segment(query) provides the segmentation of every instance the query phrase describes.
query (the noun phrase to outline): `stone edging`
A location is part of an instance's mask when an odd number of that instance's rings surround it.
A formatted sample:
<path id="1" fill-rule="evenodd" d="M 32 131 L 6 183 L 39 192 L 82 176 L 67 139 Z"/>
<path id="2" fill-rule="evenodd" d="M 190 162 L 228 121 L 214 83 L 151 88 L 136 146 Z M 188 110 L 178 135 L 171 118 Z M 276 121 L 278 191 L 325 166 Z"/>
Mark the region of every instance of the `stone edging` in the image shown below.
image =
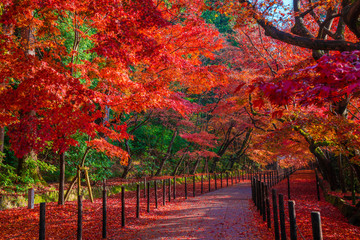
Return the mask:
<path id="1" fill-rule="evenodd" d="M 337 196 L 332 195 L 327 192 L 327 189 L 325 189 L 324 184 L 322 179 L 319 179 L 319 184 L 323 191 L 325 200 L 330 203 L 337 208 L 338 208 L 341 213 L 348 219 L 351 224 L 356 226 L 360 226 L 360 208 L 358 209 L 355 207 L 349 204 L 344 200 L 341 198 Z"/>

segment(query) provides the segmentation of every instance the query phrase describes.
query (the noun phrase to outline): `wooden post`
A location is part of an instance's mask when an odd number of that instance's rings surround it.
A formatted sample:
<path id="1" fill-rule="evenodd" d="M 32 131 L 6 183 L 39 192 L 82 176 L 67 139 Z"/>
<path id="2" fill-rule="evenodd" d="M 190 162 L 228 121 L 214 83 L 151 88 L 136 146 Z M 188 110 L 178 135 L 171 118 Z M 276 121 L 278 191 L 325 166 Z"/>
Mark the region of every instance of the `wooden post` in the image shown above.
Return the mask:
<path id="1" fill-rule="evenodd" d="M 261 189 L 260 184 L 261 186 L 260 182 L 261 184 L 260 180 L 257 180 L 257 209 L 261 211 Z"/>
<path id="2" fill-rule="evenodd" d="M 260 211 L 260 215 L 263 216 L 264 214 L 263 209 L 264 211 L 263 206 L 263 182 L 259 182 L 259 198 L 260 196 L 259 203 Z"/>
<path id="3" fill-rule="evenodd" d="M 221 183 L 220 182 L 220 187 L 223 188 L 223 174 L 221 171 L 220 175 L 220 179 Z"/>
<path id="4" fill-rule="evenodd" d="M 35 189 L 32 188 L 28 189 L 28 209 L 34 209 L 34 190 Z"/>
<path id="5" fill-rule="evenodd" d="M 194 174 L 193 179 L 193 197 L 195 197 L 196 193 L 196 177 Z"/>
<path id="6" fill-rule="evenodd" d="M 212 175 L 208 174 L 208 187 L 210 189 L 208 189 L 210 193 L 211 189 L 211 176 Z"/>
<path id="7" fill-rule="evenodd" d="M 150 210 L 150 182 L 147 182 L 147 211 L 149 214 Z"/>
<path id="8" fill-rule="evenodd" d="M 266 203 L 266 210 L 267 222 L 267 226 L 270 230 L 271 226 L 271 221 L 270 208 L 270 204 L 268 191 L 268 187 L 269 186 L 265 185 L 265 191 L 266 197 L 265 195 L 266 200 L 265 205 Z"/>
<path id="9" fill-rule="evenodd" d="M 173 198 L 176 199 L 176 177 L 174 177 L 174 180 L 173 185 L 174 183 L 173 188 Z"/>
<path id="10" fill-rule="evenodd" d="M 144 198 L 146 198 L 146 193 L 147 181 L 145 176 L 144 181 Z"/>
<path id="11" fill-rule="evenodd" d="M 215 184 L 215 190 L 217 190 L 217 174 L 215 172 L 214 176 Z"/>
<path id="12" fill-rule="evenodd" d="M 167 205 L 166 204 L 166 182 L 164 178 L 163 183 L 163 206 Z"/>
<path id="13" fill-rule="evenodd" d="M 253 181 L 251 178 L 251 187 L 252 199 L 254 203 L 254 188 Z"/>
<path id="14" fill-rule="evenodd" d="M 203 187 L 203 175 L 201 175 L 201 193 L 202 195 L 204 191 L 202 190 L 204 190 Z"/>
<path id="15" fill-rule="evenodd" d="M 266 208 L 265 201 L 266 203 L 265 194 L 265 183 L 263 182 L 259 183 L 261 184 L 260 191 L 261 189 L 261 204 L 263 219 L 264 223 L 266 220 Z"/>
<path id="16" fill-rule="evenodd" d="M 40 211 L 39 228 L 39 240 L 45 240 L 45 224 L 46 220 L 45 222 L 46 208 L 46 204 L 47 203 L 44 202 L 40 203 Z"/>
<path id="17" fill-rule="evenodd" d="M 227 188 L 229 185 L 229 174 L 230 173 L 226 172 L 227 184 Z"/>
<path id="18" fill-rule="evenodd" d="M 295 205 L 295 201 L 290 201 L 292 200 L 288 201 L 289 212 L 290 224 L 290 239 L 293 240 L 297 240 L 297 231 L 296 220 Z"/>
<path id="19" fill-rule="evenodd" d="M 252 197 L 253 202 L 256 203 L 255 198 L 255 187 L 254 184 L 255 186 L 254 181 L 256 180 L 252 179 L 251 178 L 251 183 Z"/>
<path id="20" fill-rule="evenodd" d="M 122 206 L 121 213 L 121 226 L 124 227 L 125 227 L 125 188 L 123 185 L 121 188 L 121 202 Z"/>
<path id="21" fill-rule="evenodd" d="M 136 209 L 136 218 L 140 218 L 140 186 L 141 185 L 137 184 L 137 194 Z"/>
<path id="22" fill-rule="evenodd" d="M 105 189 L 103 189 L 102 200 L 103 209 L 102 214 L 103 218 L 102 219 L 102 239 L 107 238 L 107 207 L 106 203 L 107 205 L 106 199 L 107 201 L 107 190 Z"/>
<path id="23" fill-rule="evenodd" d="M 312 226 L 313 238 L 315 240 L 323 240 L 323 237 L 321 225 L 321 221 L 320 212 L 316 212 L 314 211 L 312 212 L 311 213 Z"/>
<path id="24" fill-rule="evenodd" d="M 189 198 L 188 197 L 187 183 L 187 177 L 185 177 L 185 199 Z"/>
<path id="25" fill-rule="evenodd" d="M 273 177 L 272 182 L 273 180 L 272 186 L 274 186 L 279 182 L 279 178 L 278 171 L 276 170 L 272 172 L 274 173 L 273 174 L 272 179 Z"/>
<path id="26" fill-rule="evenodd" d="M 275 170 L 274 173 L 274 185 L 278 184 L 279 180 L 279 177 L 278 170 Z"/>
<path id="27" fill-rule="evenodd" d="M 257 187 L 258 183 L 258 181 L 254 176 L 254 191 L 255 201 L 255 205 L 257 208 L 258 211 L 258 185 Z"/>
<path id="28" fill-rule="evenodd" d="M 258 181 L 254 176 L 254 183 L 255 197 L 255 205 L 257 208 L 257 210 L 259 210 L 258 205 Z"/>
<path id="29" fill-rule="evenodd" d="M 272 194 L 273 210 L 274 229 L 275 236 L 275 240 L 279 240 L 280 239 L 279 228 L 278 215 L 277 198 L 277 191 L 274 189 L 272 189 Z"/>
<path id="30" fill-rule="evenodd" d="M 263 203 L 264 201 L 264 215 L 268 216 L 267 215 L 266 200 L 268 197 L 268 191 L 267 193 L 268 189 L 268 184 L 267 186 L 264 182 L 264 190 L 263 188 L 264 193 L 263 194 L 264 198 Z M 265 221 L 266 221 L 265 217 L 264 220 Z"/>
<path id="31" fill-rule="evenodd" d="M 158 181 L 154 180 L 154 186 L 155 200 L 155 207 L 157 210 L 158 206 L 158 202 L 157 187 L 157 182 Z"/>
<path id="32" fill-rule="evenodd" d="M 65 199 L 64 200 L 64 195 L 65 177 L 65 153 L 60 153 L 59 166 L 60 171 L 59 178 L 59 190 L 58 205 L 64 205 Z"/>
<path id="33" fill-rule="evenodd" d="M 78 198 L 78 213 L 77 230 L 77 240 L 81 240 L 82 238 L 82 205 L 83 207 L 82 202 L 82 195 L 79 195 Z"/>
<path id="34" fill-rule="evenodd" d="M 259 174 L 259 180 L 261 183 L 262 179 L 262 173 L 261 172 L 257 173 Z"/>
<path id="35" fill-rule="evenodd" d="M 279 194 L 279 212 L 280 224 L 281 240 L 286 240 L 286 236 L 285 219 L 284 202 L 284 199 L 283 194 Z"/>
<path id="36" fill-rule="evenodd" d="M 171 178 L 169 178 L 169 182 L 168 180 L 169 184 L 168 197 L 168 201 L 171 202 Z"/>
<path id="37" fill-rule="evenodd" d="M 267 214 L 266 212 L 267 218 L 267 226 L 269 230 L 271 227 L 271 222 L 270 207 L 270 203 L 269 198 L 266 198 L 266 210 Z"/>
<path id="38" fill-rule="evenodd" d="M 265 223 L 266 219 L 266 201 L 265 186 L 266 186 L 264 182 L 261 183 L 262 195 L 262 201 L 261 205 L 262 204 L 263 220 Z"/>

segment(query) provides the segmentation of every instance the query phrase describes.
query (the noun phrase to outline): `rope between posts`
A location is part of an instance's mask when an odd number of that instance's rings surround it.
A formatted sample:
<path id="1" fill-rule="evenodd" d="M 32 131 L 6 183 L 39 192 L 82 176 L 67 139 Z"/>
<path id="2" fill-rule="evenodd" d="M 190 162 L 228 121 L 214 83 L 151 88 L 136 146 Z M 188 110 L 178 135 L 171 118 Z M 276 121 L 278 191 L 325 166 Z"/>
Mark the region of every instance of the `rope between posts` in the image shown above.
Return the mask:
<path id="1" fill-rule="evenodd" d="M 303 240 L 307 240 L 306 239 L 301 232 L 297 224 L 296 223 L 296 227 L 297 233 L 298 231 Z M 285 215 L 286 216 L 286 220 L 290 223 L 290 219 Z"/>

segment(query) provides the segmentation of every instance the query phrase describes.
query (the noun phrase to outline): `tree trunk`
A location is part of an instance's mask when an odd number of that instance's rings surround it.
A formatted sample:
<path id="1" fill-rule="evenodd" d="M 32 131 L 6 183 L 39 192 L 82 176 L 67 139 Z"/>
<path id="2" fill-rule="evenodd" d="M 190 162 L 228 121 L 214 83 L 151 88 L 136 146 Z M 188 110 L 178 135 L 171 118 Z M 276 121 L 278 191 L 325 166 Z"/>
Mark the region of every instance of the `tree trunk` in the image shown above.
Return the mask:
<path id="1" fill-rule="evenodd" d="M 24 170 L 27 169 L 29 174 L 28 178 L 29 177 L 31 177 L 35 182 L 39 182 L 45 185 L 46 185 L 46 183 L 41 175 L 39 167 L 37 163 L 37 154 L 34 152 L 36 151 L 31 150 L 30 152 L 23 157 L 18 159 L 17 174 L 17 175 L 21 177 L 24 176 Z M 30 166 L 25 163 L 28 161 L 33 161 L 36 163 L 35 166 Z"/>
<path id="2" fill-rule="evenodd" d="M 23 157 L 18 159 L 18 163 L 16 172 L 18 176 L 21 176 L 23 171 L 24 167 L 25 158 Z"/>
<path id="3" fill-rule="evenodd" d="M 343 18 L 345 23 L 349 28 L 357 37 L 358 38 L 360 38 L 360 28 L 358 22 L 358 20 L 360 16 L 360 1 L 350 1 L 353 2 L 352 4 L 347 6 L 343 8 L 342 12 Z"/>
<path id="4" fill-rule="evenodd" d="M 341 154 L 340 155 L 338 158 L 338 163 L 339 173 L 339 177 L 341 189 L 343 193 L 346 193 L 346 189 L 344 177 L 343 172 L 343 168 Z"/>
<path id="5" fill-rule="evenodd" d="M 23 43 L 24 41 L 25 50 L 24 54 L 27 56 L 35 56 L 35 50 L 34 46 L 35 42 L 35 38 L 33 34 L 33 30 L 31 26 L 30 25 L 21 29 L 21 39 Z M 32 150 L 30 150 L 29 153 L 25 154 L 24 157 L 20 158 L 18 161 L 17 173 L 20 177 L 23 173 L 23 172 L 26 160 L 29 158 L 33 159 L 35 161 L 37 160 L 37 156 L 35 152 Z M 31 117 L 36 117 L 36 113 L 33 109 L 23 114 L 26 114 Z M 34 173 L 38 172 L 39 176 L 35 176 L 35 178 L 42 179 L 38 168 L 37 166 Z M 20 114 L 20 123 L 22 121 L 23 123 L 23 119 L 21 116 L 22 114 Z M 31 131 L 36 131 L 36 129 L 31 129 Z"/>
<path id="6" fill-rule="evenodd" d="M 204 170 L 201 172 L 206 173 L 208 174 L 209 173 L 208 164 L 208 159 L 205 159 L 205 163 L 203 169 Z"/>
<path id="7" fill-rule="evenodd" d="M 4 150 L 4 143 L 5 133 L 5 129 L 6 128 L 2 127 L 0 129 L 0 152 L 3 152 Z M 2 24 L 2 29 L 4 34 L 9 36 L 13 34 L 13 26 L 9 25 Z M 1 158 L 0 161 L 1 163 Z"/>
<path id="8" fill-rule="evenodd" d="M 321 173 L 325 180 L 326 180 L 329 182 L 331 190 L 335 190 L 339 188 L 339 185 L 336 176 L 337 176 L 336 171 L 332 166 L 331 161 L 332 160 L 325 158 L 327 157 L 322 154 L 319 154 L 318 152 L 319 150 L 314 149 L 310 147 L 310 151 L 315 155 L 319 165 L 319 169 Z"/>
<path id="9" fill-rule="evenodd" d="M 183 155 L 176 166 L 172 174 L 172 176 L 176 176 L 177 173 L 180 167 L 180 166 L 182 163 L 185 157 L 185 154 L 183 154 Z"/>
<path id="10" fill-rule="evenodd" d="M 214 157 L 213 160 L 213 162 L 211 166 L 210 172 L 212 173 L 216 170 L 217 162 L 221 159 L 218 157 Z"/>
<path id="11" fill-rule="evenodd" d="M 129 173 L 131 169 L 132 164 L 132 160 L 130 156 L 128 160 L 128 165 L 126 166 L 124 166 L 124 170 L 122 175 L 121 177 L 125 179 L 126 178 L 127 178 Z"/>
<path id="12" fill-rule="evenodd" d="M 132 167 L 132 158 L 130 152 L 129 138 L 125 140 L 125 144 L 128 154 L 129 154 L 128 165 L 126 166 L 124 166 L 124 171 L 121 177 L 123 178 L 127 178 L 128 175 Z"/>
<path id="13" fill-rule="evenodd" d="M 59 181 L 59 192 L 58 205 L 64 205 L 64 194 L 65 176 L 65 154 L 63 153 L 61 153 L 60 156 L 59 166 L 60 170 Z"/>
<path id="14" fill-rule="evenodd" d="M 360 181 L 360 166 L 356 164 L 351 164 L 351 165 L 355 172 L 357 180 L 358 180 L 359 183 Z"/>
<path id="15" fill-rule="evenodd" d="M 160 166 L 155 175 L 155 176 L 159 176 L 163 170 L 164 165 L 166 161 L 170 158 L 171 154 L 172 147 L 175 139 L 177 135 L 177 130 L 175 129 L 168 147 L 167 152 L 164 157 L 163 157 L 161 161 Z"/>
<path id="16" fill-rule="evenodd" d="M 193 176 L 195 174 L 200 162 L 200 158 L 198 158 L 195 163 L 195 164 L 191 173 Z"/>

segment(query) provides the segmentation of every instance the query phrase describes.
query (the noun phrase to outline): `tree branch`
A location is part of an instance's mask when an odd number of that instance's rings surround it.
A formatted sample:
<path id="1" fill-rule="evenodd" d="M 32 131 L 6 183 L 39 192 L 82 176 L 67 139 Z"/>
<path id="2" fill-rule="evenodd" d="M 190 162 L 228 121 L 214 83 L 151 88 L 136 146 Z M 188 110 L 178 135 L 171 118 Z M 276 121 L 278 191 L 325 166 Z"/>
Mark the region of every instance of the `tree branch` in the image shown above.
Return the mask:
<path id="1" fill-rule="evenodd" d="M 257 22 L 265 31 L 266 35 L 283 42 L 296 46 L 314 50 L 324 50 L 347 51 L 360 50 L 360 44 L 341 40 L 322 40 L 305 37 L 295 35 L 278 29 L 268 21 L 265 20 L 264 17 L 258 15 L 255 13 L 252 15 Z M 249 1 L 245 0 L 239 0 L 240 3 L 245 3 L 256 11 L 253 6 Z M 345 21 L 346 25 L 348 23 Z M 359 8 L 360 11 L 360 5 Z"/>

